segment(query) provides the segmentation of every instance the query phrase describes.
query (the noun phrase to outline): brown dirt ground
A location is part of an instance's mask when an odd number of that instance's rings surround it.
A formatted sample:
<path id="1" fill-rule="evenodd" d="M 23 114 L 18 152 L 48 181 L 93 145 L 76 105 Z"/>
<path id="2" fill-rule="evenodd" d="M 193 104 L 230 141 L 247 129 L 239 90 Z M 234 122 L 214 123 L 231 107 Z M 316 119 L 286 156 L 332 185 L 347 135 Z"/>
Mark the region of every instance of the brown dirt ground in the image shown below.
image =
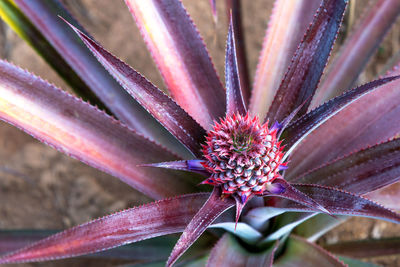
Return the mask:
<path id="1" fill-rule="evenodd" d="M 15 128 L 4 123 L 0 123 L 0 216 L 0 229 L 30 228 L 39 229 L 63 229 L 118 210 L 147 202 L 147 198 L 110 176 L 93 169 L 75 160 L 71 159 L 40 143 Z M 96 0 L 67 0 L 68 5 L 79 20 L 105 47 L 123 59 L 157 85 L 164 88 L 160 77 L 132 19 L 122 1 Z M 0 56 L 23 67 L 61 87 L 68 90 L 66 84 L 22 41 L 6 25 L 1 25 L 0 42 Z M 198 1 L 184 0 L 185 5 L 192 16 L 206 42 L 221 77 L 223 77 L 224 41 L 226 34 L 226 24 L 222 23 L 215 26 L 212 21 L 207 0 Z M 254 74 L 258 56 L 273 1 L 267 0 L 245 1 L 244 12 L 247 48 L 249 56 L 250 73 Z M 398 235 L 400 227 L 390 223 L 361 218 L 354 218 L 326 235 L 324 241 L 331 242 L 356 238 L 379 237 Z M 399 35 L 400 23 L 397 23 L 369 65 L 366 72 L 361 75 L 360 81 L 370 80 L 381 70 L 389 58 L 399 51 L 400 41 Z M 63 261 L 18 265 L 21 266 L 108 266 L 118 262 L 81 259 L 72 259 Z M 384 266 L 400 266 L 400 257 L 387 257 L 372 260 Z M 217 1 L 220 15 L 220 21 L 224 22 L 223 1 Z M 363 1 L 357 1 L 356 14 L 361 13 Z"/>

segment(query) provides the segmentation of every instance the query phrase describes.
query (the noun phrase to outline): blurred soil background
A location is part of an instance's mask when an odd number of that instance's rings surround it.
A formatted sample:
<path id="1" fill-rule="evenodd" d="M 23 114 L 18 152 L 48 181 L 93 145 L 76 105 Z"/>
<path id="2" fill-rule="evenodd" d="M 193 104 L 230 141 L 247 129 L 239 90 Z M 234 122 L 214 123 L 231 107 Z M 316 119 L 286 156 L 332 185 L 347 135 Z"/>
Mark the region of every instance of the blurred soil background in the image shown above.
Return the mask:
<path id="1" fill-rule="evenodd" d="M 44 145 L 17 129 L 0 121 L 0 229 L 64 229 L 119 210 L 148 202 L 149 199 L 116 179 L 68 157 Z M 88 31 L 106 48 L 121 58 L 161 88 L 165 87 L 133 20 L 122 0 L 66 0 L 66 5 Z M 219 22 L 216 26 L 212 18 L 208 0 L 183 0 L 184 4 L 198 27 L 212 56 L 221 78 L 224 74 L 223 69 L 225 43 L 227 28 L 223 2 L 218 0 Z M 0 56 L 44 78 L 65 90 L 69 90 L 67 85 L 46 64 L 39 56 L 6 25 L 0 22 Z M 251 77 L 254 73 L 273 2 L 272 0 L 243 1 L 243 12 L 247 51 Z M 354 218 L 325 235 L 322 241 L 331 243 L 342 240 L 399 236 L 400 227 L 390 223 L 362 218 Z M 368 66 L 367 70 L 360 76 L 359 83 L 371 80 L 384 69 L 385 64 L 400 51 L 400 25 L 399 20 L 389 33 Z M 91 260 L 82 258 L 43 263 L 23 264 L 18 266 L 111 266 L 122 262 L 117 261 Z M 384 266 L 400 266 L 400 257 L 382 257 L 371 261 Z M 351 27 L 347 14 L 336 47 L 341 43 Z M 355 6 L 355 17 L 359 16 L 366 5 L 364 0 L 358 0 Z"/>

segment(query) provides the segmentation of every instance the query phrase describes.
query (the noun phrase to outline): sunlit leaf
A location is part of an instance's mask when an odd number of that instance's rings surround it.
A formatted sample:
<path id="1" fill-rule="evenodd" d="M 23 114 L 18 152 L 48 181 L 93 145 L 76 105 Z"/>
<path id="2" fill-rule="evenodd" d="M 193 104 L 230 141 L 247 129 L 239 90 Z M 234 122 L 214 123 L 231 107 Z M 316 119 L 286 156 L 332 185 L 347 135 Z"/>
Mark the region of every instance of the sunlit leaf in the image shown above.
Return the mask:
<path id="1" fill-rule="evenodd" d="M 215 70 L 204 44 L 194 24 L 179 0 L 169 0 L 165 1 L 155 0 L 149 0 L 145 1 L 137 0 L 125 0 L 126 3 L 133 16 L 160 71 L 169 90 L 176 101 L 194 118 L 207 130 L 211 127 L 213 120 L 223 116 L 225 111 L 224 90 Z"/>

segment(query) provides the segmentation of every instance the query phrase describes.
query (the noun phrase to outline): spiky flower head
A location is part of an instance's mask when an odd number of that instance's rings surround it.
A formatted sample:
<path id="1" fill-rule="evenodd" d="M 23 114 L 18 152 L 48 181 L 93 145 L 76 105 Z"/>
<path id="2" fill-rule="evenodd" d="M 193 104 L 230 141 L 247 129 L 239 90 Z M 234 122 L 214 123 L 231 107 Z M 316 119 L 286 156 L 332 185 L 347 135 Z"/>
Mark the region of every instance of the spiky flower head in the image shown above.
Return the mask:
<path id="1" fill-rule="evenodd" d="M 252 194 L 261 196 L 274 179 L 280 176 L 279 171 L 286 168 L 286 164 L 282 162 L 283 154 L 283 148 L 277 138 L 277 129 L 273 127 L 269 130 L 267 122 L 261 125 L 257 116 L 251 118 L 248 113 L 244 116 L 236 114 L 215 123 L 213 130 L 209 131 L 206 139 L 206 143 L 203 147 L 204 156 L 206 160 L 204 166 L 212 175 L 202 183 L 221 186 L 224 195 L 229 195 L 238 196 L 244 204 Z"/>

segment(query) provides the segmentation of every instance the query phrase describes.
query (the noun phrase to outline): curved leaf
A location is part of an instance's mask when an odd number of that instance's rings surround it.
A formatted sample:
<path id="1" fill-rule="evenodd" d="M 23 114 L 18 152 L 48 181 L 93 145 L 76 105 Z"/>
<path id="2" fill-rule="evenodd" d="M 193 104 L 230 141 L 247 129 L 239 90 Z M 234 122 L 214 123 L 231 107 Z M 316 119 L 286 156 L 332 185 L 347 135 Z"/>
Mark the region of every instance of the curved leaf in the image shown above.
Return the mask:
<path id="1" fill-rule="evenodd" d="M 122 211 L 75 227 L 49 237 L 20 250 L 6 255 L 0 258 L 0 264 L 21 262 L 50 260 L 81 255 L 96 252 L 154 237 L 183 231 L 186 225 L 201 207 L 209 193 L 201 193 L 199 194 L 185 195 L 180 197 L 164 200 Z"/>
<path id="2" fill-rule="evenodd" d="M 158 67 L 170 92 L 178 103 L 207 130 L 213 125 L 213 120 L 224 116 L 225 109 L 224 94 L 224 89 L 219 79 L 203 42 L 195 26 L 183 6 L 179 0 L 150 0 L 146 1 L 136 0 L 125 0 L 126 3 L 135 20 Z"/>
<path id="3" fill-rule="evenodd" d="M 400 80 L 396 80 L 379 88 L 349 105 L 334 116 L 322 124 L 302 141 L 291 154 L 290 167 L 285 173 L 285 179 L 290 180 L 324 164 L 337 158 L 345 156 L 352 152 L 386 141 L 393 137 L 400 132 Z M 400 75 L 400 69 L 390 73 L 391 76 Z"/>
<path id="4" fill-rule="evenodd" d="M 230 22 L 229 27 L 226 47 L 225 68 L 226 90 L 226 112 L 227 116 L 231 116 L 234 114 L 246 115 L 246 108 L 243 97 L 238 66 L 237 57 L 235 35 L 233 28 L 232 14 L 230 16 Z"/>
<path id="5" fill-rule="evenodd" d="M 136 165 L 147 163 L 178 159 L 173 154 L 156 144 L 139 135 L 109 116 L 86 103 L 51 85 L 35 76 L 8 63 L 0 60 L 0 118 L 22 129 L 41 141 L 74 158 L 119 178 L 124 182 L 153 198 L 160 198 L 196 190 L 196 179 L 191 179 L 186 175 L 174 173 L 169 173 L 165 170 L 139 167 Z"/>
<path id="6" fill-rule="evenodd" d="M 77 28 L 67 22 L 70 27 L 71 27 L 99 61 L 132 97 L 139 103 L 161 124 L 197 157 L 202 157 L 202 152 L 201 143 L 205 143 L 206 131 L 178 105 L 160 90 L 129 66 L 104 49 L 95 41 L 91 39 Z"/>
<path id="7" fill-rule="evenodd" d="M 400 212 L 399 202 L 400 196 L 400 182 L 398 182 L 393 184 L 372 192 L 365 194 L 364 196 L 372 200 L 382 204 L 385 206 L 398 212 Z"/>
<path id="8" fill-rule="evenodd" d="M 219 223 L 215 223 L 209 226 L 209 228 L 218 228 L 223 229 L 229 232 L 243 240 L 249 243 L 254 243 L 259 240 L 262 236 L 262 234 L 258 231 L 249 225 L 245 223 L 237 222 L 239 223 L 233 222 L 221 222 Z"/>
<path id="9" fill-rule="evenodd" d="M 361 258 L 382 256 L 386 256 L 391 255 L 400 254 L 400 237 L 395 237 L 393 238 L 377 239 L 355 240 L 345 242 L 341 242 L 324 246 L 324 248 L 333 253 L 346 256 L 357 258 Z"/>
<path id="10" fill-rule="evenodd" d="M 384 37 L 396 20 L 400 12 L 400 2 L 396 0 L 379 0 L 370 4 L 368 9 L 357 24 L 356 28 L 352 31 L 350 36 L 346 40 L 345 44 L 341 46 L 338 55 L 328 68 L 326 75 L 323 79 L 319 88 L 313 101 L 316 105 L 325 101 L 350 89 L 374 52 L 382 41 Z"/>
<path id="11" fill-rule="evenodd" d="M 225 211 L 235 205 L 235 201 L 231 198 L 221 199 L 221 189 L 218 187 L 214 187 L 214 189 L 207 201 L 196 214 L 190 222 L 186 227 L 177 243 L 176 244 L 167 262 L 166 266 L 172 266 L 179 257 L 193 244 L 212 222 L 220 215 Z"/>
<path id="12" fill-rule="evenodd" d="M 274 262 L 274 266 L 281 267 L 297 266 L 308 267 L 320 266 L 333 267 L 342 267 L 347 266 L 341 262 L 341 261 L 325 250 L 317 245 L 299 237 L 293 235 L 288 239 L 286 248 L 282 256 L 278 260 Z"/>
<path id="13" fill-rule="evenodd" d="M 286 130 L 287 135 L 285 135 L 289 149 L 285 155 L 289 155 L 299 142 L 300 142 L 315 129 L 331 117 L 355 101 L 383 85 L 400 78 L 400 76 L 394 76 L 392 77 L 388 77 L 370 82 L 353 89 L 335 98 L 313 110 L 304 115 L 289 125 Z"/>
<path id="14" fill-rule="evenodd" d="M 104 251 L 92 254 L 86 255 L 86 257 L 99 258 L 123 259 L 130 260 L 153 261 L 160 260 L 166 260 L 168 257 L 171 249 L 177 240 L 177 237 L 169 235 L 170 236 L 162 236 L 150 239 Z M 7 230 L 3 231 L 0 231 L 0 255 L 4 255 L 9 252 L 18 250 L 40 240 L 57 233 L 59 231 L 49 230 Z"/>
<path id="15" fill-rule="evenodd" d="M 277 218 L 274 223 L 272 231 L 259 243 L 263 244 L 268 243 L 272 241 L 278 240 L 282 238 L 286 237 L 299 225 L 307 221 L 317 215 L 315 214 L 317 213 L 297 213 L 291 212 Z M 288 209 L 289 212 L 292 209 Z"/>
<path id="16" fill-rule="evenodd" d="M 57 51 L 47 40 L 41 33 L 18 8 L 12 0 L 0 1 L 0 15 L 3 20 L 24 40 L 31 46 L 32 46 L 39 55 L 43 57 L 48 64 L 71 86 L 74 91 L 85 100 L 87 100 L 103 109 L 106 107 L 103 104 L 85 83 L 72 69 Z"/>
<path id="17" fill-rule="evenodd" d="M 167 131 L 135 101 L 129 95 L 113 78 L 101 65 L 85 46 L 84 44 L 80 42 L 73 30 L 68 27 L 58 16 L 61 16 L 77 25 L 79 25 L 58 0 L 29 1 L 19 0 L 14 1 L 31 22 L 57 51 L 74 71 L 101 100 L 119 120 L 136 131 L 166 146 L 173 151 L 176 151 L 185 156 L 188 155 L 177 140 Z M 41 52 L 47 54 L 47 49 Z M 78 26 L 81 30 L 82 26 Z"/>
<path id="18" fill-rule="evenodd" d="M 242 10 L 240 0 L 226 0 L 225 2 L 227 14 L 227 18 L 229 19 L 232 13 L 232 22 L 233 30 L 235 37 L 235 46 L 236 50 L 237 64 L 239 74 L 240 85 L 242 92 L 245 105 L 248 106 L 250 98 L 251 92 L 250 81 L 247 61 L 246 52 L 245 41 L 245 37 L 242 24 Z M 227 22 L 230 23 L 230 20 Z"/>
<path id="19" fill-rule="evenodd" d="M 224 234 L 222 238 L 218 242 L 212 250 L 211 252 L 206 266 L 213 267 L 211 266 L 230 267 L 253 267 L 258 266 L 271 267 L 274 258 L 274 254 L 278 246 L 278 242 L 275 242 L 271 248 L 265 251 L 257 253 L 250 253 L 245 250 L 233 237 L 228 234 Z"/>
<path id="20" fill-rule="evenodd" d="M 296 180 L 296 182 L 307 184 L 319 184 L 339 188 L 358 194 L 365 194 L 398 181 L 400 178 L 400 139 L 396 139 L 356 152 L 345 157 L 334 161 L 317 169 L 310 172 Z"/>
<path id="21" fill-rule="evenodd" d="M 249 108 L 251 113 L 259 116 L 260 121 L 264 121 L 265 117 L 275 95 L 294 54 L 309 25 L 312 21 L 313 17 L 321 2 L 320 0 L 280 0 L 275 2 L 274 6 L 263 43 L 263 47 L 259 58 Z"/>
<path id="22" fill-rule="evenodd" d="M 304 102 L 306 103 L 299 113 L 300 116 L 306 112 L 317 87 L 339 29 L 348 0 L 323 0 L 313 21 L 302 41 L 299 45 L 283 80 L 269 109 L 267 116 L 271 121 L 282 121 L 293 110 Z"/>
<path id="23" fill-rule="evenodd" d="M 328 213 L 330 212 L 322 205 L 316 200 L 312 197 L 310 197 L 306 194 L 303 193 L 285 181 L 285 180 L 281 178 L 277 178 L 272 182 L 271 186 L 277 187 L 279 188 L 277 192 L 266 192 L 262 195 L 265 196 L 276 196 L 282 198 L 288 199 L 294 201 L 298 203 L 306 206 L 314 210 L 316 210 Z"/>
<path id="24" fill-rule="evenodd" d="M 400 223 L 400 215 L 380 205 L 365 198 L 339 189 L 316 185 L 306 184 L 292 184 L 296 189 L 304 193 L 322 206 L 332 214 L 370 217 L 384 220 L 392 222 Z M 315 209 L 301 205 L 298 203 L 288 200 L 280 198 L 268 199 L 266 205 L 284 209 L 292 210 L 296 209 L 299 211 L 308 212 L 315 211 Z"/>
<path id="25" fill-rule="evenodd" d="M 318 214 L 296 227 L 294 232 L 295 234 L 307 239 L 308 241 L 313 242 L 332 229 L 337 226 L 345 222 L 349 217 L 340 215 L 333 217 L 326 214 Z"/>

